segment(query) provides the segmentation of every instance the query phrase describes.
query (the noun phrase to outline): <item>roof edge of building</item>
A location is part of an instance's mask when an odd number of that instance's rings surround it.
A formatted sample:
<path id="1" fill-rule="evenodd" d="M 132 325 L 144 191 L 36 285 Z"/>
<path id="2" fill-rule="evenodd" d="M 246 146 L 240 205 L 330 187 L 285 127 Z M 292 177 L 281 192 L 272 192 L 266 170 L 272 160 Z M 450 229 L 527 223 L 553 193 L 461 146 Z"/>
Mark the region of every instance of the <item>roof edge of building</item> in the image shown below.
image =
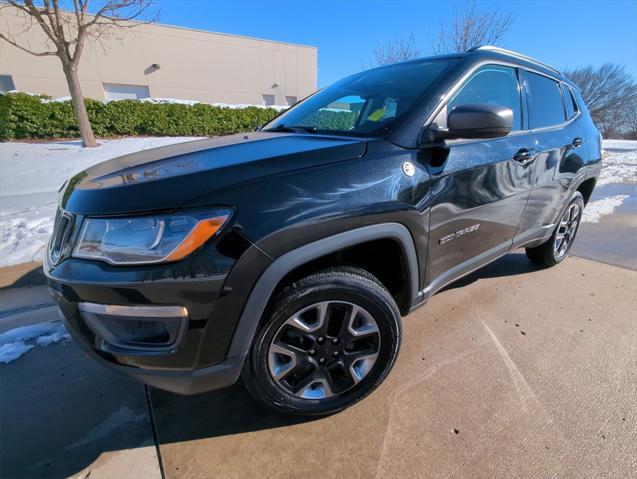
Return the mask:
<path id="1" fill-rule="evenodd" d="M 181 26 L 177 25 L 167 24 L 157 22 L 146 23 L 146 25 L 163 27 L 189 31 L 209 34 L 220 35 L 229 37 L 233 37 L 278 44 L 311 49 L 318 50 L 318 46 L 287 42 L 263 38 L 254 37 L 247 35 L 228 33 Z M 145 24 L 142 22 L 134 22 L 136 23 Z"/>
<path id="2" fill-rule="evenodd" d="M 157 22 L 145 22 L 137 20 L 128 20 L 129 23 L 133 23 L 141 25 L 157 26 L 189 31 L 232 37 L 238 38 L 242 38 L 256 41 L 260 41 L 304 48 L 318 50 L 317 46 L 308 45 L 261 38 L 253 37 L 246 35 L 227 33 L 213 31 L 201 29 L 168 24 Z M 73 16 L 72 10 L 61 9 L 62 12 Z"/>

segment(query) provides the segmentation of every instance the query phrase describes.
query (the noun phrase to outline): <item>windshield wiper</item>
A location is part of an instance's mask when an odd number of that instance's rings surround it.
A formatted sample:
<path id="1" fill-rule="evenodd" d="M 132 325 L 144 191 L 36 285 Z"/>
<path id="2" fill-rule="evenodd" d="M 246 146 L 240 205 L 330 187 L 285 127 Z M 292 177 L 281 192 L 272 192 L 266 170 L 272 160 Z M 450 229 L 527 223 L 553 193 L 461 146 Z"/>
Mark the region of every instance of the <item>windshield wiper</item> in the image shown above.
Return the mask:
<path id="1" fill-rule="evenodd" d="M 275 127 L 262 130 L 268 132 L 295 132 L 316 133 L 318 128 L 311 126 L 288 126 L 281 124 Z"/>

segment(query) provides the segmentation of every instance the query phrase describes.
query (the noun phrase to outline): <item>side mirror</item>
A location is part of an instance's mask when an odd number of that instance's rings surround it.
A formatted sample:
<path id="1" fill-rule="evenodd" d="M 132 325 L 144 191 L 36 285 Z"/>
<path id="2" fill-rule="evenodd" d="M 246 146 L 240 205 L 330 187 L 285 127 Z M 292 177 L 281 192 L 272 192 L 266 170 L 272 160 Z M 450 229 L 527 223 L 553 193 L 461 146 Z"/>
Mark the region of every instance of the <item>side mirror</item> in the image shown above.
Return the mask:
<path id="1" fill-rule="evenodd" d="M 513 124 L 513 111 L 509 108 L 488 104 L 468 104 L 454 107 L 447 115 L 447 129 L 433 129 L 431 132 L 435 140 L 454 139 L 464 138 L 463 139 L 497 138 L 506 136 L 511 131 Z"/>

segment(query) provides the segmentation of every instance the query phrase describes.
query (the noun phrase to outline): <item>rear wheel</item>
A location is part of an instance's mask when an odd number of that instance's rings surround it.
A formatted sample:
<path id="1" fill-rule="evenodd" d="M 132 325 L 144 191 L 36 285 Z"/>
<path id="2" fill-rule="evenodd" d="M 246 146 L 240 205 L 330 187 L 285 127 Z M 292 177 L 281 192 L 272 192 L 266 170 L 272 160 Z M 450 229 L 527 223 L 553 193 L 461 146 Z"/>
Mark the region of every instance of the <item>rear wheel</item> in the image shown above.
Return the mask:
<path id="1" fill-rule="evenodd" d="M 244 384 L 258 400 L 282 412 L 301 415 L 320 415 L 334 413 L 347 407 L 362 399 L 380 384 L 393 366 L 400 345 L 400 313 L 391 295 L 376 278 L 363 270 L 355 268 L 334 268 L 311 275 L 288 286 L 274 299 L 262 328 L 255 339 L 244 373 Z"/>
<path id="2" fill-rule="evenodd" d="M 578 231 L 584 207 L 584 201 L 582 195 L 578 192 L 576 192 L 570 202 L 563 214 L 553 234 L 549 240 L 542 245 L 532 248 L 526 248 L 526 252 L 527 256 L 533 263 L 546 266 L 552 266 L 560 262 L 565 259 Z"/>

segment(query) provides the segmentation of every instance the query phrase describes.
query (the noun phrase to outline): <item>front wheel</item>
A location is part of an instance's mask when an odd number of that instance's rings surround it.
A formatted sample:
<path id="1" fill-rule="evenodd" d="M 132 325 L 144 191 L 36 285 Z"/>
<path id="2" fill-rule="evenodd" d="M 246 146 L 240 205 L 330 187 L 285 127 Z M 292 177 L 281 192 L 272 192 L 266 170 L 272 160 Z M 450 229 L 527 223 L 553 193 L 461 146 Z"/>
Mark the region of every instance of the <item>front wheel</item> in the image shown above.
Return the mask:
<path id="1" fill-rule="evenodd" d="M 392 368 L 398 352 L 401 337 L 400 314 L 394 299 L 377 279 L 362 269 L 345 267 L 330 269 L 310 275 L 286 287 L 274 298 L 264 319 L 264 325 L 257 334 L 243 374 L 244 384 L 256 399 L 282 412 L 300 415 L 322 415 L 334 413 L 352 405 L 373 391 L 384 379 Z"/>
<path id="2" fill-rule="evenodd" d="M 560 262 L 565 259 L 578 231 L 584 207 L 584 201 L 581 193 L 575 191 L 574 195 L 562 216 L 550 239 L 542 245 L 532 248 L 526 248 L 526 252 L 527 256 L 533 263 L 545 266 L 552 266 Z"/>

